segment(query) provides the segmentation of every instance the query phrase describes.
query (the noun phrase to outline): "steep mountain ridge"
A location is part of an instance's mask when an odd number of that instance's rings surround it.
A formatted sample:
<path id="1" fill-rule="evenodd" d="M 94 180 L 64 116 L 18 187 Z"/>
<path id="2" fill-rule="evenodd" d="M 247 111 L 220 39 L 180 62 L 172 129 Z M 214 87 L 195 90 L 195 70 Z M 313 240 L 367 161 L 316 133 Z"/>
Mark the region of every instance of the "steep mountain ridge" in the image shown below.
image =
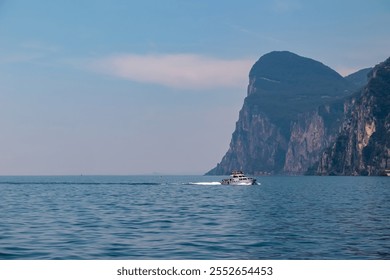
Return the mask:
<path id="1" fill-rule="evenodd" d="M 234 169 L 241 169 L 248 173 L 257 175 L 266 174 L 304 174 L 310 172 L 315 173 L 319 162 L 323 157 L 323 151 L 334 143 L 345 120 L 345 102 L 351 98 L 352 94 L 360 88 L 365 79 L 366 69 L 359 73 L 344 78 L 329 67 L 317 61 L 285 51 L 280 52 L 272 52 L 261 57 L 253 66 L 249 74 L 249 83 L 246 97 L 237 122 L 228 151 L 217 166 L 206 174 L 227 174 Z"/>
<path id="2" fill-rule="evenodd" d="M 356 94 L 345 102 L 345 114 L 346 116 L 339 134 L 335 141 L 321 156 L 317 169 L 317 174 L 324 175 L 381 175 L 385 170 L 390 168 L 390 58 L 384 62 L 376 66 L 370 74 L 368 84 Z"/>
<path id="3" fill-rule="evenodd" d="M 282 128 L 282 133 L 288 136 L 290 121 L 296 119 L 298 115 L 317 108 L 318 106 L 329 103 L 331 100 L 343 98 L 357 88 L 345 79 L 335 71 L 321 63 L 312 59 L 299 56 L 287 51 L 275 51 L 261 57 L 253 66 L 249 74 L 249 80 L 248 95 L 245 102 L 254 106 L 258 110 L 265 113 L 272 121 Z"/>

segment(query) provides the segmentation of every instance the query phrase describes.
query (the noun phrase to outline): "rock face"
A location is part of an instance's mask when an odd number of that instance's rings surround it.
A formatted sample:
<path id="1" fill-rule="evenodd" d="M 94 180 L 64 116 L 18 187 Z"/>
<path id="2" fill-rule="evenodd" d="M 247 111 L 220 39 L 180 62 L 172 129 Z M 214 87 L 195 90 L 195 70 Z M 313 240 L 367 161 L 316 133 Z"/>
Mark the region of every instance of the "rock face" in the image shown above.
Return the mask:
<path id="1" fill-rule="evenodd" d="M 386 169 L 390 169 L 390 58 L 384 62 L 376 66 L 371 72 L 368 83 L 365 87 L 352 97 L 345 102 L 345 118 L 340 133 L 333 144 L 321 156 L 317 169 L 317 173 L 321 175 L 380 175 Z"/>
<path id="2" fill-rule="evenodd" d="M 375 134 L 378 130 L 378 124 L 384 127 L 390 123 L 384 121 L 380 123 L 374 119 L 371 111 L 366 113 L 367 121 L 361 131 L 361 141 L 342 138 L 340 131 L 344 131 L 345 135 L 354 134 L 356 127 L 352 127 L 354 116 L 363 114 L 359 110 L 363 110 L 367 106 L 376 106 L 372 103 L 365 103 L 358 108 L 359 113 L 353 109 L 364 100 L 357 99 L 355 92 L 365 84 L 367 79 L 364 74 L 370 70 L 366 69 L 344 78 L 328 67 L 317 61 L 284 51 L 285 52 L 272 52 L 263 56 L 255 63 L 250 72 L 248 89 L 246 97 L 233 133 L 229 149 L 218 165 L 206 174 L 213 175 L 229 174 L 233 169 L 239 169 L 254 175 L 271 174 L 349 174 L 350 169 L 344 173 L 335 165 L 334 158 L 343 157 L 339 153 L 344 147 L 355 142 L 360 144 L 362 160 L 379 161 L 379 156 L 373 156 L 383 149 L 369 143 L 369 139 L 379 138 L 383 141 L 384 134 Z M 355 161 L 354 156 L 355 152 L 351 150 L 351 161 Z M 360 163 L 361 170 L 365 170 L 367 166 Z M 373 76 L 378 76 L 378 70 L 373 70 Z M 335 146 L 334 150 L 326 148 Z"/>
<path id="3" fill-rule="evenodd" d="M 343 108 L 341 102 L 332 103 L 332 106 L 328 105 L 320 106 L 318 109 L 308 113 L 301 114 L 297 121 L 293 121 L 291 127 L 291 133 L 284 166 L 283 173 L 290 174 L 299 174 L 308 173 L 310 168 L 318 162 L 322 152 L 326 148 L 335 140 L 343 115 Z"/>
<path id="4" fill-rule="evenodd" d="M 223 158 L 220 164 L 208 174 L 227 174 L 234 170 L 244 170 L 252 174 L 263 174 L 274 173 L 274 170 L 282 170 L 283 166 L 285 150 L 287 149 L 287 142 L 279 127 L 272 123 L 268 117 L 264 113 L 251 111 L 251 109 L 247 109 L 248 104 L 244 104 L 243 108 L 240 112 L 239 120 L 236 125 L 236 129 L 233 134 L 229 150 Z"/>

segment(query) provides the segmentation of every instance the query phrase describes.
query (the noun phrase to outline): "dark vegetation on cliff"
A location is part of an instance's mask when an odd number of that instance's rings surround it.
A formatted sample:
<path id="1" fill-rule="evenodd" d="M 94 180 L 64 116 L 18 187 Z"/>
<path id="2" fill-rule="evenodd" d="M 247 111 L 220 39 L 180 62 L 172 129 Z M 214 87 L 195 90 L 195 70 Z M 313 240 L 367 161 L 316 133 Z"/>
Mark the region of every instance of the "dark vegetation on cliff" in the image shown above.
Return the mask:
<path id="1" fill-rule="evenodd" d="M 360 89 L 367 83 L 367 75 L 372 68 L 364 69 L 344 78 L 332 69 L 317 61 L 285 51 L 281 52 L 272 52 L 261 57 L 253 66 L 249 74 L 248 92 L 239 116 L 229 149 L 218 165 L 207 173 L 208 175 L 227 174 L 234 169 L 241 169 L 248 173 L 257 175 L 266 174 L 285 174 L 326 173 L 318 170 L 320 160 L 325 163 L 323 152 L 337 142 L 337 150 L 343 150 L 345 145 L 343 138 L 339 133 L 345 124 L 347 108 L 351 109 L 354 105 L 347 106 Z M 389 89 L 387 83 L 374 84 L 371 77 L 371 87 L 383 92 L 382 105 L 375 106 L 375 110 L 386 118 L 387 114 L 382 107 L 389 103 Z M 369 144 L 361 156 L 367 158 L 372 157 L 371 147 Z M 373 137 L 377 137 L 379 142 L 388 135 L 378 131 Z M 381 149 L 375 148 L 376 154 Z M 354 130 L 347 133 L 356 133 Z"/>
<path id="2" fill-rule="evenodd" d="M 245 101 L 250 106 L 251 111 L 256 110 L 262 112 L 269 117 L 271 121 L 278 125 L 284 135 L 288 136 L 290 124 L 292 120 L 296 120 L 299 114 L 315 109 L 320 105 L 327 104 L 344 97 L 352 93 L 356 89 L 355 85 L 349 82 L 336 72 L 330 68 L 319 62 L 308 58 L 302 57 L 290 52 L 284 51 L 280 52 L 272 52 L 261 57 L 254 65 L 250 71 L 249 76 L 250 84 L 252 91 L 248 92 L 248 96 Z"/>

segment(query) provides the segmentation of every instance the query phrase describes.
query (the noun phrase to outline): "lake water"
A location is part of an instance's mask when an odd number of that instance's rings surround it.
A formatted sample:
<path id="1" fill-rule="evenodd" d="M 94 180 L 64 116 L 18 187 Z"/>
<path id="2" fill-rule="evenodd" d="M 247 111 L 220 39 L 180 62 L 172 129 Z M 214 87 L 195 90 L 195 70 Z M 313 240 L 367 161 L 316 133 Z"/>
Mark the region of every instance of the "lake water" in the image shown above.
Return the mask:
<path id="1" fill-rule="evenodd" d="M 204 176 L 68 176 L 64 177 L 0 177 L 0 259 L 248 259 L 390 259 L 390 177 L 257 177 L 261 185 L 249 186 L 222 186 L 213 184 L 224 177 Z"/>

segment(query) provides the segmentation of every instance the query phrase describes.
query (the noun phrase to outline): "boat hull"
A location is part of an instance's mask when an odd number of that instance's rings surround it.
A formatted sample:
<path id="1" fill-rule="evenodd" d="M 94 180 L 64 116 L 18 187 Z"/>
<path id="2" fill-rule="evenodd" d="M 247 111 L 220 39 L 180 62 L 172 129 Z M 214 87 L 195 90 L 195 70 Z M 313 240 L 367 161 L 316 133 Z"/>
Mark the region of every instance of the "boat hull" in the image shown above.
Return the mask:
<path id="1" fill-rule="evenodd" d="M 256 181 L 257 180 L 253 179 L 246 181 L 234 181 L 230 179 L 225 179 L 227 180 L 222 180 L 221 185 L 232 185 L 243 186 L 256 185 Z"/>

